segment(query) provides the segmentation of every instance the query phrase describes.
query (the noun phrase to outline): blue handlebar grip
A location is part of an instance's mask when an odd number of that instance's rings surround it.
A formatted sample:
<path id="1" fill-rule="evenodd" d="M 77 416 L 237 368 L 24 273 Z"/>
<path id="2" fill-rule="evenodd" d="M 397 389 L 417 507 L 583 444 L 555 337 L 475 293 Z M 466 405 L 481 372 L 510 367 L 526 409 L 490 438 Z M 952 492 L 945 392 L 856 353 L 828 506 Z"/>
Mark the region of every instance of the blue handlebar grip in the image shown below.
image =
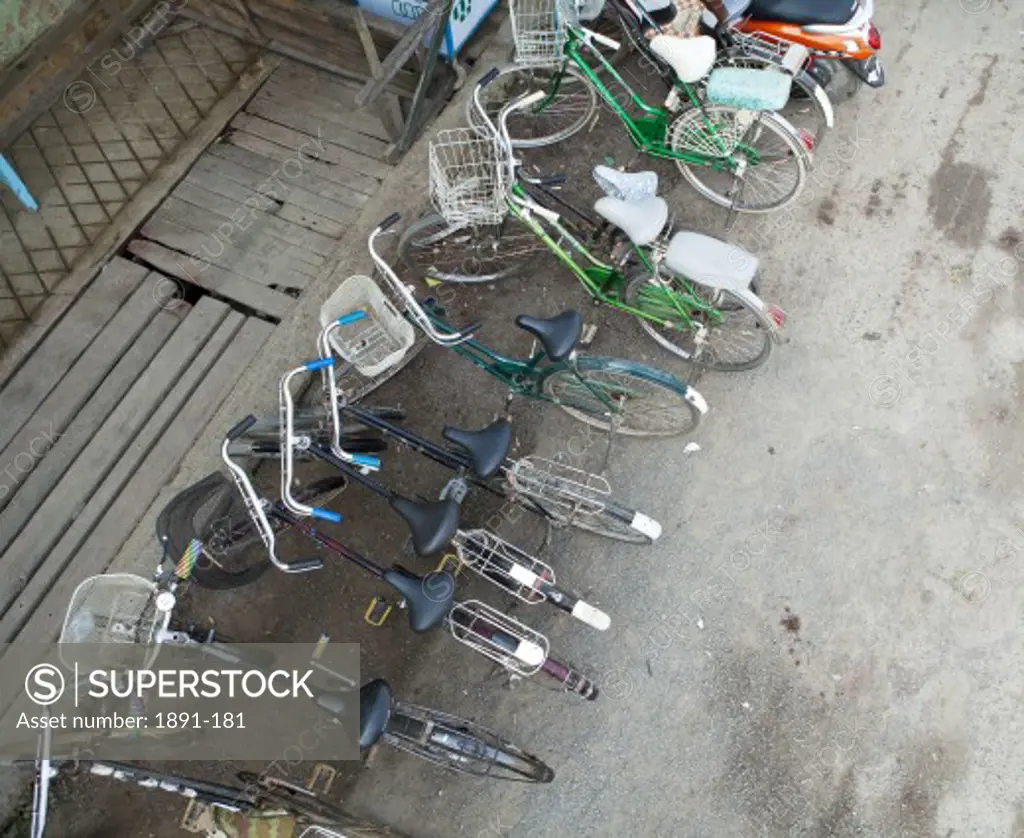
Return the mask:
<path id="1" fill-rule="evenodd" d="M 336 360 L 332 357 L 330 358 L 321 358 L 314 361 L 307 362 L 304 366 L 307 371 L 314 371 L 322 369 L 329 366 L 333 366 Z"/>
<path id="2" fill-rule="evenodd" d="M 313 507 L 310 513 L 311 517 L 332 522 L 333 523 L 340 523 L 342 519 L 341 515 L 335 512 L 316 507 Z"/>
<path id="3" fill-rule="evenodd" d="M 350 324 L 366 318 L 367 316 L 366 312 L 362 310 L 356 310 L 337 319 L 336 324 L 342 326 L 348 325 Z"/>
<path id="4" fill-rule="evenodd" d="M 369 455 L 357 454 L 352 454 L 351 457 L 354 464 L 375 469 L 380 469 L 381 460 L 377 457 Z"/>

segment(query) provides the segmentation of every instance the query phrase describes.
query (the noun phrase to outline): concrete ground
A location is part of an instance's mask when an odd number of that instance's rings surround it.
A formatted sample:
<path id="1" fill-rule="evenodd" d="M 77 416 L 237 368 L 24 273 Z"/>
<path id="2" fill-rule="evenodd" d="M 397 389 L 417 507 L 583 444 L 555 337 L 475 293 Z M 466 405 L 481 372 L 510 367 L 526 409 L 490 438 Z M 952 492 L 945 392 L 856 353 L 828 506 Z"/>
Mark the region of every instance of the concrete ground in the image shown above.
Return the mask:
<path id="1" fill-rule="evenodd" d="M 349 806 L 420 838 L 463 836 L 944 836 L 1024 836 L 1020 655 L 1015 651 L 1016 593 L 1023 582 L 1024 508 L 1015 495 L 1024 448 L 1020 434 L 1024 333 L 1015 324 L 1024 306 L 1021 121 L 1024 82 L 1019 53 L 1024 14 L 1006 0 L 918 0 L 878 10 L 890 83 L 847 102 L 799 205 L 769 218 L 744 218 L 727 234 L 722 213 L 700 200 L 667 164 L 655 166 L 682 226 L 730 239 L 760 254 L 762 295 L 787 310 L 786 342 L 760 371 L 733 376 L 705 376 L 698 386 L 713 408 L 692 441 L 615 441 L 606 470 L 618 495 L 665 523 L 665 537 L 648 549 L 615 544 L 588 535 L 557 533 L 546 555 L 562 579 L 612 615 L 613 627 L 602 636 L 555 614 L 518 609 L 517 615 L 548 634 L 553 651 L 591 671 L 605 690 L 590 704 L 525 683 L 507 691 L 484 664 L 444 636 L 412 637 L 397 623 L 373 634 L 360 625 L 358 607 L 369 589 L 351 569 L 331 566 L 315 578 L 271 575 L 227 601 L 189 603 L 218 613 L 237 638 L 261 631 L 280 639 L 309 640 L 319 628 L 363 643 L 364 678 L 385 674 L 403 697 L 484 721 L 543 757 L 558 773 L 550 787 L 512 787 L 451 776 L 397 752 L 381 751 L 350 787 Z M 600 326 L 593 351 L 640 358 L 688 375 L 624 317 L 593 311 L 564 271 L 543 263 L 531 277 L 459 296 L 454 319 L 484 311 L 488 341 L 503 349 L 525 348 L 509 321 L 520 310 L 543 314 L 578 305 Z M 410 408 L 410 425 L 429 433 L 445 421 L 480 427 L 502 408 L 498 385 L 438 348 L 429 350 L 371 400 Z M 141 838 L 178 834 L 153 820 L 154 799 L 82 784 L 56 814 L 68 834 Z M 274 379 L 313 338 L 308 328 L 319 300 L 310 297 L 305 327 L 299 313 L 226 403 L 222 425 L 273 403 Z M 521 451 L 566 452 L 582 467 L 601 468 L 604 446 L 556 411 L 520 406 L 515 412 Z M 628 148 L 606 113 L 573 155 L 556 148 L 532 156 L 544 169 L 570 168 L 577 195 L 594 198 L 585 170 L 601 153 L 629 163 Z M 340 501 L 357 547 L 405 562 L 396 519 L 352 489 Z M 423 489 L 444 479 L 401 454 L 390 460 L 397 479 Z M 412 214 L 422 183 L 408 183 L 374 199 Z M 187 468 L 197 475 L 215 466 L 216 430 L 207 434 Z M 529 545 L 540 543 L 535 521 L 498 521 L 502 532 Z M 479 521 L 494 511 L 474 502 L 465 517 Z"/>

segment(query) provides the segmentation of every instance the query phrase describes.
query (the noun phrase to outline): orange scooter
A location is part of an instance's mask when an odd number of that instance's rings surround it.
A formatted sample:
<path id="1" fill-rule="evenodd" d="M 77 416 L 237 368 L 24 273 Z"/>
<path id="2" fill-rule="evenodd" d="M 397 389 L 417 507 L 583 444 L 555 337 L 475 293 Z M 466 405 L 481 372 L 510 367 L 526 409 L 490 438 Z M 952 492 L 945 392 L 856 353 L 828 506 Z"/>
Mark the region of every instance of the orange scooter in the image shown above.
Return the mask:
<path id="1" fill-rule="evenodd" d="M 736 33 L 761 38 L 770 41 L 802 44 L 810 50 L 812 59 L 807 69 L 826 90 L 835 102 L 849 97 L 861 83 L 876 88 L 884 86 L 885 74 L 879 52 L 881 48 L 881 34 L 873 22 L 874 0 L 724 0 L 731 28 Z M 855 79 L 855 86 L 848 90 L 839 76 L 844 67 Z"/>

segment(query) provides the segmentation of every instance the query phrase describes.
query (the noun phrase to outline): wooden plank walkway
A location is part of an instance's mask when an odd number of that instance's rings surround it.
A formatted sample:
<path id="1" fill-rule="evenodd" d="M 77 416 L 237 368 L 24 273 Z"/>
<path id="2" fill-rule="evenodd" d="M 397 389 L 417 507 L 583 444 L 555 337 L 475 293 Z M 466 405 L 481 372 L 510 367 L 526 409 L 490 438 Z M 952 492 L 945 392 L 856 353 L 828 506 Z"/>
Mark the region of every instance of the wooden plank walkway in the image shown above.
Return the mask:
<path id="1" fill-rule="evenodd" d="M 389 149 L 386 130 L 377 116 L 355 109 L 355 88 L 322 71 L 285 60 L 231 123 L 218 142 L 210 146 L 128 245 L 127 251 L 138 261 L 188 287 L 221 300 L 243 312 L 275 322 L 287 315 L 304 288 L 323 271 L 331 250 L 393 167 L 385 159 Z"/>
<path id="2" fill-rule="evenodd" d="M 385 161 L 388 145 L 381 120 L 354 109 L 355 89 L 321 71 L 284 61 L 230 122 L 218 140 L 206 148 L 120 250 L 40 337 L 31 354 L 0 372 L 0 642 L 50 640 L 56 636 L 73 589 L 86 577 L 105 571 L 145 513 L 172 479 L 182 459 L 250 361 L 307 287 L 332 269 L 334 248 L 393 167 Z"/>

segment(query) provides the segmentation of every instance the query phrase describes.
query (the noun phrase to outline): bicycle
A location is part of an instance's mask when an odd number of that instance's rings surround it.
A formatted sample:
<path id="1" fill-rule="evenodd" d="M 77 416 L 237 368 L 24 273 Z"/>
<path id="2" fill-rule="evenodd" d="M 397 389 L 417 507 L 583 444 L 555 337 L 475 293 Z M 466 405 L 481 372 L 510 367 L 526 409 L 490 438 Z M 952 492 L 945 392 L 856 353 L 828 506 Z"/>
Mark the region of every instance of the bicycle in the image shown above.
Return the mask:
<path id="1" fill-rule="evenodd" d="M 474 338 L 481 324 L 455 328 L 446 322 L 444 309 L 434 299 L 416 300 L 373 247 L 374 239 L 401 218 L 395 213 L 375 228 L 370 237 L 370 251 L 379 269 L 394 285 L 402 287 L 409 296 L 409 314 L 434 342 L 447 346 L 502 382 L 509 390 L 508 401 L 517 396 L 553 403 L 577 420 L 604 431 L 633 436 L 666 436 L 693 432 L 707 411 L 707 403 L 694 387 L 657 368 L 620 358 L 584 355 L 578 349 L 583 329 L 582 316 L 571 309 L 549 319 L 519 314 L 515 324 L 533 336 L 534 342 L 529 357 L 511 358 L 493 350 Z"/>
<path id="2" fill-rule="evenodd" d="M 276 517 L 288 528 L 298 529 L 324 550 L 345 559 L 390 585 L 400 596 L 398 607 L 409 612 L 410 627 L 417 633 L 429 632 L 443 623 L 455 639 L 498 664 L 516 680 L 541 673 L 555 680 L 563 690 L 592 701 L 599 695 L 597 686 L 578 670 L 551 657 L 547 637 L 478 600 L 455 602 L 455 577 L 446 569 L 447 559 L 432 573 L 421 577 L 401 567 L 384 568 L 312 525 L 308 519 L 338 522 L 340 515 L 302 504 L 295 505 L 286 484 L 292 467 L 288 450 L 294 445 L 333 465 L 349 465 L 324 446 L 299 435 L 289 423 L 289 414 L 283 410 L 281 441 L 282 501 L 273 505 L 260 496 L 241 467 L 233 463 L 237 482 L 252 516 L 252 522 L 270 553 L 273 549 L 278 530 L 269 520 Z M 596 628 L 607 628 L 608 617 L 597 609 L 552 587 L 551 602 Z M 525 576 L 533 570 L 524 564 L 518 571 L 509 568 L 503 579 L 489 579 L 511 591 L 511 583 L 532 584 L 539 593 L 544 593 L 543 579 Z M 376 597 L 364 617 L 372 625 L 380 626 L 393 609 L 386 601 L 380 609 Z M 249 416 L 229 431 L 226 441 L 244 434 L 255 418 Z M 473 539 L 473 534 L 455 530 L 452 537 Z"/>
<path id="3" fill-rule="evenodd" d="M 624 79 L 594 44 L 617 50 L 620 43 L 580 25 L 575 0 L 517 0 L 511 4 L 517 63 L 502 68 L 486 109 L 492 118 L 504 104 L 539 88 L 545 94 L 528 113 L 524 112 L 509 133 L 515 147 L 538 147 L 566 140 L 591 123 L 599 97 L 621 121 L 632 144 L 642 154 L 674 161 L 686 179 L 703 197 L 734 212 L 766 212 L 786 207 L 803 188 L 812 154 L 791 124 L 776 112 L 788 102 L 791 84 L 788 74 L 741 68 L 713 68 L 716 56 L 714 39 L 659 36 L 651 40 L 649 47 L 673 69 L 676 82 L 663 107 L 650 106 Z M 469 122 L 482 137 L 488 135 L 474 108 L 467 106 Z"/>
<path id="4" fill-rule="evenodd" d="M 765 305 L 754 289 L 758 258 L 737 247 L 699 233 L 673 231 L 666 202 L 656 195 L 658 177 L 652 172 L 626 174 L 598 165 L 593 175 L 606 194 L 592 206 L 601 223 L 556 194 L 551 187 L 564 181 L 563 177 L 533 178 L 524 176 L 513 157 L 507 129 L 508 115 L 525 108 L 542 93 L 532 93 L 503 107 L 494 125 L 483 109 L 481 94 L 500 72 L 494 69 L 479 82 L 473 96 L 481 123 L 491 128 L 497 148 L 490 167 L 504 167 L 507 172 L 487 197 L 480 191 L 473 197 L 482 219 L 484 207 L 492 208 L 499 201 L 517 229 L 527 229 L 539 244 L 548 248 L 576 277 L 595 301 L 631 314 L 654 341 L 677 356 L 713 370 L 738 371 L 755 368 L 767 360 L 786 316 L 779 307 Z M 429 214 L 408 227 L 399 244 L 399 253 L 405 264 L 443 281 L 470 282 L 496 278 L 489 269 L 483 277 L 469 275 L 463 253 L 487 250 L 509 264 L 503 245 L 510 224 L 504 217 L 495 225 L 468 222 L 464 198 L 450 199 L 440 181 L 434 189 L 440 214 Z M 598 245 L 609 253 L 602 259 L 593 252 Z M 453 203 L 463 210 L 461 216 L 451 214 Z M 505 267 L 503 276 L 510 276 L 518 269 Z M 449 142 L 440 135 L 436 143 Z M 567 210 L 571 218 L 557 210 Z"/>
<path id="5" fill-rule="evenodd" d="M 808 149 L 817 153 L 835 123 L 834 109 L 827 92 L 812 72 L 814 57 L 802 50 L 792 50 L 795 44 L 765 33 L 744 33 L 734 26 L 725 27 L 718 25 L 711 13 L 706 11 L 701 26 L 701 34 L 715 38 L 717 51 L 714 67 L 734 67 L 772 70 L 785 73 L 791 77 L 792 89 L 783 117 L 795 128 Z M 620 48 L 607 59 L 612 66 L 619 68 L 630 52 L 637 52 L 641 57 L 641 66 L 653 69 L 662 80 L 669 92 L 676 86 L 676 76 L 670 65 L 650 48 L 648 33 L 662 33 L 662 27 L 671 23 L 676 11 L 673 5 L 652 13 L 642 0 L 603 0 L 601 13 L 594 22 L 595 31 L 612 37 L 621 36 Z"/>

